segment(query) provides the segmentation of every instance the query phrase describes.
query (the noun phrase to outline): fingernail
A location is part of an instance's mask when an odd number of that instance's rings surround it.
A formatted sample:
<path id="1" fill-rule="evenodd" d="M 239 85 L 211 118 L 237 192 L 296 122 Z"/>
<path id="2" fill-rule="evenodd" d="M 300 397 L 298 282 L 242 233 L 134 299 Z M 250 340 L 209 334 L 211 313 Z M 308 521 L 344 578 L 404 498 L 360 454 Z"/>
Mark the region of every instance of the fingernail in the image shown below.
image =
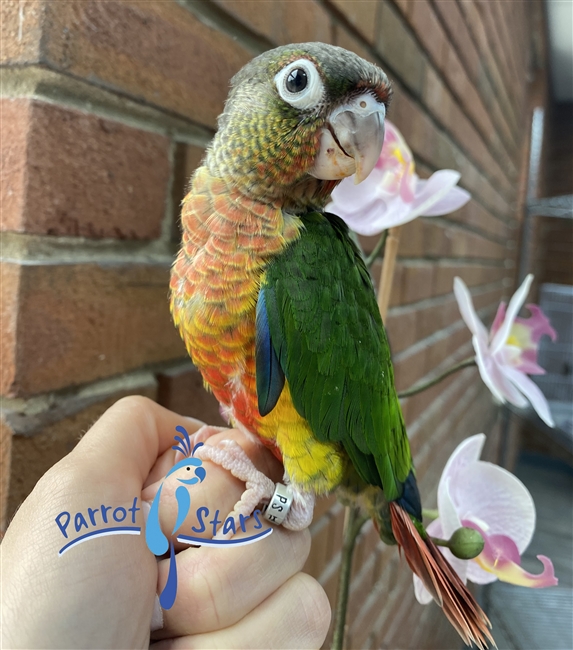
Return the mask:
<path id="1" fill-rule="evenodd" d="M 150 629 L 152 632 L 163 628 L 164 624 L 163 612 L 160 603 L 159 598 L 156 594 L 155 598 L 153 611 L 150 625 Z"/>

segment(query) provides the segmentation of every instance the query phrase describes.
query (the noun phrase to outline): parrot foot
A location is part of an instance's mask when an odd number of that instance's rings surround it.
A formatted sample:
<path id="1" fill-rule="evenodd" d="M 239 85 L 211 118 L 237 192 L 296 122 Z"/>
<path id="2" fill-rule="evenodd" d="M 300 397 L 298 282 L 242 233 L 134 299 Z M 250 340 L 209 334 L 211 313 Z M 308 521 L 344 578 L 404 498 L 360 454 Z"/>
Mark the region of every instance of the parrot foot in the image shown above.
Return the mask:
<path id="1" fill-rule="evenodd" d="M 229 471 L 232 475 L 246 484 L 246 489 L 241 498 L 235 505 L 233 510 L 227 518 L 232 517 L 235 521 L 236 529 L 242 515 L 245 519 L 252 514 L 258 504 L 272 497 L 275 487 L 274 483 L 265 475 L 257 469 L 238 443 L 232 440 L 223 440 L 217 446 L 205 445 L 197 450 L 195 456 L 203 460 L 211 461 Z M 213 539 L 229 539 L 233 534 L 233 530 L 223 534 L 220 530 Z"/>
<path id="2" fill-rule="evenodd" d="M 315 502 L 315 495 L 309 492 L 300 491 L 287 483 L 287 484 L 293 495 L 293 501 L 289 511 L 282 525 L 287 529 L 295 531 L 303 530 L 311 524 L 313 517 Z"/>

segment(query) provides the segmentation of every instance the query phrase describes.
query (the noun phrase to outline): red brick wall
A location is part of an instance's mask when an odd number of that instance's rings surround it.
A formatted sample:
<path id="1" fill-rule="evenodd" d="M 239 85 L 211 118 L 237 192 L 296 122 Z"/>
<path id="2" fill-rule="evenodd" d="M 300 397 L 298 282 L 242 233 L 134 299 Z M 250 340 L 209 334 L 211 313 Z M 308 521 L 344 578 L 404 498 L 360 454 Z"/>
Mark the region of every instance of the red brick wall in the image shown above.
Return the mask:
<path id="1" fill-rule="evenodd" d="M 527 79 L 539 3 L 518 0 L 274 1 L 78 1 L 4 1 L 1 6 L 3 83 L 2 116 L 2 502 L 4 518 L 9 518 L 41 474 L 70 448 L 104 409 L 123 394 L 142 393 L 177 411 L 216 422 L 218 405 L 204 392 L 169 318 L 167 299 L 169 267 L 177 247 L 178 208 L 189 175 L 197 165 L 223 106 L 230 76 L 256 54 L 276 44 L 313 39 L 340 44 L 383 66 L 395 84 L 395 97 L 389 113 L 412 147 L 422 177 L 439 168 L 456 168 L 474 199 L 463 209 L 446 217 L 419 220 L 404 227 L 387 323 L 400 390 L 471 353 L 471 342 L 452 295 L 453 276 L 460 275 L 471 289 L 482 319 L 491 321 L 498 301 L 512 291 L 520 215 L 515 206 L 523 174 L 529 124 Z M 395 550 L 383 547 L 369 525 L 361 535 L 355 563 L 349 619 L 350 647 L 449 648 L 460 644 L 435 606 L 424 608 L 414 603 L 410 572 Z M 469 369 L 403 404 L 425 503 L 434 507 L 437 481 L 448 455 L 462 438 L 483 431 L 490 433 L 489 456 L 495 459 L 500 429 L 497 411 L 475 370 Z M 334 600 L 344 510 L 330 498 L 319 505 L 312 528 L 314 544 L 306 569 L 320 580 Z"/>

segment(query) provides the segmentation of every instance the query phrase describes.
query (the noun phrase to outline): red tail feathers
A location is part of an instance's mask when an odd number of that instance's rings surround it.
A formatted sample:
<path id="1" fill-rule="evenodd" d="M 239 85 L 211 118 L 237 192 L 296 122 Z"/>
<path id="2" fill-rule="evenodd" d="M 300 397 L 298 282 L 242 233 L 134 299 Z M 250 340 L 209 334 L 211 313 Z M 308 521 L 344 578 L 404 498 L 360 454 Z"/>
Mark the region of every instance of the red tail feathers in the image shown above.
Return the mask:
<path id="1" fill-rule="evenodd" d="M 403 550 L 407 561 L 411 569 L 422 581 L 435 600 L 443 609 L 444 613 L 467 645 L 475 644 L 481 650 L 488 648 L 488 642 L 495 646 L 493 638 L 489 630 L 491 623 L 481 608 L 453 569 L 431 540 L 422 538 L 407 512 L 395 503 L 390 503 L 392 529 L 397 542 Z"/>

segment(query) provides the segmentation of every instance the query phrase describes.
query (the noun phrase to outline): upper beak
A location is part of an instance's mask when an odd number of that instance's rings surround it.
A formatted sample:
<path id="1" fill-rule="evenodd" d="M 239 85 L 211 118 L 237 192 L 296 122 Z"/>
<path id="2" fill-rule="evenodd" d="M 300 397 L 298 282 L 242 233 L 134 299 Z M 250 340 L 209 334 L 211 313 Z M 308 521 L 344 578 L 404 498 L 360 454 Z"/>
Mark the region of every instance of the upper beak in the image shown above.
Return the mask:
<path id="1" fill-rule="evenodd" d="M 370 92 L 365 92 L 335 109 L 330 115 L 328 127 L 321 134 L 320 150 L 310 173 L 315 177 L 326 180 L 340 179 L 355 173 L 355 183 L 360 183 L 370 174 L 379 158 L 382 149 L 384 134 L 385 105 L 378 102 Z"/>

